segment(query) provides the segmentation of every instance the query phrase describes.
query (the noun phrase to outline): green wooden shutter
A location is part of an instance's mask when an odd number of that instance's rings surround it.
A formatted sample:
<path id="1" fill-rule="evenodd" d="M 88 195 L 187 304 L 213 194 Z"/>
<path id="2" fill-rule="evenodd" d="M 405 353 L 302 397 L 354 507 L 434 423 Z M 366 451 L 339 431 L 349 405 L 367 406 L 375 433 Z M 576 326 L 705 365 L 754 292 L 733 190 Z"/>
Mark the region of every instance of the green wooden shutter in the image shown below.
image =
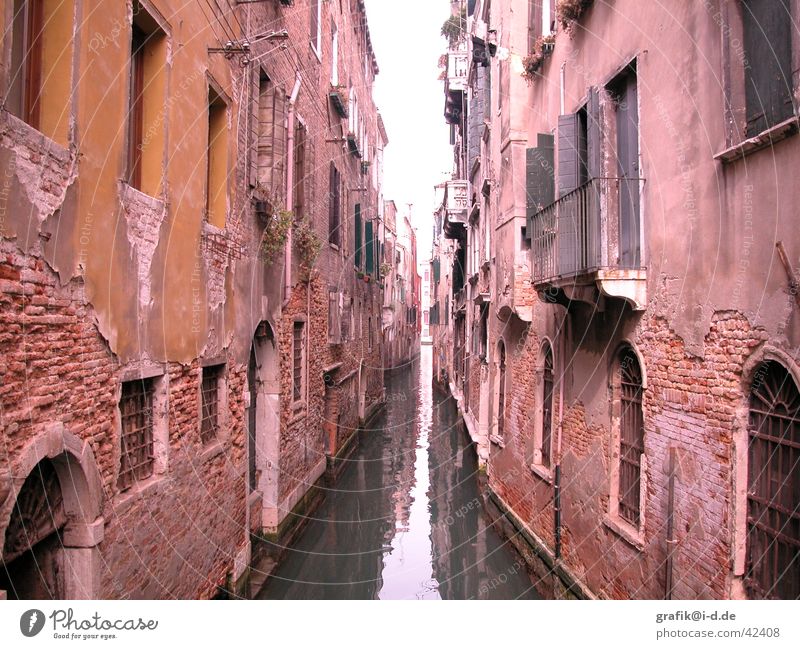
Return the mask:
<path id="1" fill-rule="evenodd" d="M 355 239 L 354 243 L 355 257 L 355 266 L 360 269 L 362 268 L 362 228 L 361 209 L 360 204 L 355 204 Z"/>
<path id="2" fill-rule="evenodd" d="M 371 275 L 374 271 L 374 247 L 373 226 L 372 221 L 369 220 L 365 222 L 365 273 Z"/>

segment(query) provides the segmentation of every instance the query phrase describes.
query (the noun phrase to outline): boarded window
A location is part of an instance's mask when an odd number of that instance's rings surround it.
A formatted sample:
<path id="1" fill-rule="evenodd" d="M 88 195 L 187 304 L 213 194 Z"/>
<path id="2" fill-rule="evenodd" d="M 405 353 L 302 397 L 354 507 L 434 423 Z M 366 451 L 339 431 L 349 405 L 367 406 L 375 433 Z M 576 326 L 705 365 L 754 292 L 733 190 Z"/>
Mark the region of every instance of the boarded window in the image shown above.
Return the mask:
<path id="1" fill-rule="evenodd" d="M 286 163 L 286 107 L 287 99 L 284 91 L 273 84 L 262 71 L 259 83 L 258 121 L 257 162 L 257 181 L 273 197 L 281 197 L 284 193 L 284 183 Z"/>
<path id="2" fill-rule="evenodd" d="M 339 171 L 333 163 L 330 164 L 330 177 L 329 184 L 330 188 L 329 197 L 329 242 L 336 245 L 340 245 L 341 241 L 341 176 Z"/>
<path id="3" fill-rule="evenodd" d="M 220 392 L 224 370 L 224 364 L 215 366 L 203 368 L 201 384 L 201 428 L 200 432 L 202 444 L 207 444 L 215 440 L 218 436 L 220 412 L 219 406 L 220 400 Z"/>
<path id="4" fill-rule="evenodd" d="M 154 379 L 142 379 L 123 383 L 119 406 L 121 421 L 121 457 L 118 483 L 120 490 L 127 490 L 138 480 L 144 479 L 152 475 L 154 463 L 153 421 Z"/>
<path id="5" fill-rule="evenodd" d="M 800 599 L 800 422 L 800 393 L 790 373 L 779 363 L 771 361 L 761 365 L 756 375 L 750 398 L 749 427 L 747 541 L 745 584 L 751 598 Z"/>
<path id="6" fill-rule="evenodd" d="M 749 138 L 791 117 L 794 113 L 792 99 L 792 23 L 790 7 L 790 0 L 742 0 L 743 40 L 747 64 L 744 66 L 745 80 L 746 133 Z"/>
<path id="7" fill-rule="evenodd" d="M 293 328 L 293 346 L 292 397 L 293 401 L 299 401 L 303 399 L 304 367 L 304 340 L 305 322 L 295 322 Z"/>
<path id="8" fill-rule="evenodd" d="M 641 370 L 638 359 L 632 349 L 625 347 L 620 356 L 619 376 L 620 420 L 619 493 L 618 511 L 621 518 L 638 527 L 640 520 L 640 495 L 641 459 L 644 452 L 644 427 L 642 403 L 642 395 L 643 387 Z"/>
<path id="9" fill-rule="evenodd" d="M 352 324 L 352 299 L 345 294 L 342 299 L 342 308 L 340 326 L 342 343 L 351 340 Z"/>

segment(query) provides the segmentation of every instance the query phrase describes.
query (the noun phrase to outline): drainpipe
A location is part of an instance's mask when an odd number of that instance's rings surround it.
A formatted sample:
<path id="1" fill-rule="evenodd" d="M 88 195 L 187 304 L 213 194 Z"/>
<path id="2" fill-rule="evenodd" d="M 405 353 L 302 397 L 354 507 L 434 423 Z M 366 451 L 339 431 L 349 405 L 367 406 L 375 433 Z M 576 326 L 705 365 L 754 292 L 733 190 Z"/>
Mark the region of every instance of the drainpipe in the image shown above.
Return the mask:
<path id="1" fill-rule="evenodd" d="M 669 450 L 669 473 L 668 490 L 666 554 L 666 578 L 665 599 L 669 600 L 673 599 L 673 577 L 674 551 L 676 543 L 674 528 L 674 507 L 675 485 L 676 457 L 676 448 L 672 446 Z"/>
<path id="2" fill-rule="evenodd" d="M 287 121 L 287 141 L 286 210 L 291 211 L 293 207 L 294 163 L 294 127 L 295 105 L 300 89 L 302 78 L 297 72 L 296 81 L 289 99 L 289 105 Z M 292 230 L 290 227 L 285 246 L 284 291 L 284 299 L 283 306 L 287 305 L 291 296 L 292 284 L 291 279 L 292 257 Z"/>

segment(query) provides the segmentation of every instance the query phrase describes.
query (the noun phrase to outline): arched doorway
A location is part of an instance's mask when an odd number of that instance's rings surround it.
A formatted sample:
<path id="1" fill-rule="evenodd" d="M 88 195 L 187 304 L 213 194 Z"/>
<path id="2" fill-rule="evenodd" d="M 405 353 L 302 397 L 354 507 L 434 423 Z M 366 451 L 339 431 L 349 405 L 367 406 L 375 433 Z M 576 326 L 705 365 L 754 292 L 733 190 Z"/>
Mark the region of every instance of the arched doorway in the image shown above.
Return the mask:
<path id="1" fill-rule="evenodd" d="M 27 477 L 19 493 L 6 531 L 3 548 L 3 568 L 0 574 L 0 590 L 5 590 L 9 599 L 60 599 L 64 597 L 64 571 L 61 539 L 67 520 L 61 488 L 57 474 L 51 461 L 45 457 Z"/>
<path id="2" fill-rule="evenodd" d="M 98 547 L 103 539 L 105 521 L 100 514 L 102 507 L 102 484 L 90 445 L 65 430 L 61 423 L 49 425 L 45 432 L 32 440 L 15 458 L 13 475 L 7 497 L 0 505 L 0 538 L 2 542 L 0 558 L 0 588 L 8 599 L 91 599 L 99 597 L 99 583 L 101 560 Z"/>
<path id="3" fill-rule="evenodd" d="M 274 531 L 278 524 L 279 474 L 280 427 L 280 360 L 275 334 L 270 324 L 264 321 L 257 327 L 251 348 L 248 375 L 248 382 L 250 393 L 250 407 L 248 413 L 249 479 L 251 491 L 260 493 L 262 498 L 262 519 L 259 527 L 266 531 Z"/>

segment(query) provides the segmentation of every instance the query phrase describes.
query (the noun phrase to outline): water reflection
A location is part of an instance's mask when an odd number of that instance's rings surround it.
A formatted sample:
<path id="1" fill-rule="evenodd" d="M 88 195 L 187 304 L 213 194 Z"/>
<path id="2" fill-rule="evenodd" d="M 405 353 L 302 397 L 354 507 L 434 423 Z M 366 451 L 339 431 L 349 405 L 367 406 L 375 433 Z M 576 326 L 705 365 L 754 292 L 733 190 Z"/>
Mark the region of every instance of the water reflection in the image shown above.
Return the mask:
<path id="1" fill-rule="evenodd" d="M 457 416 L 452 400 L 431 394 L 431 347 L 422 347 L 420 362 L 390 377 L 387 384 L 387 407 L 371 429 L 362 434 L 360 447 L 319 510 L 257 597 L 263 599 L 423 599 L 512 598 L 537 596 L 519 558 L 485 522 L 479 498 L 475 455 L 457 425 Z"/>

